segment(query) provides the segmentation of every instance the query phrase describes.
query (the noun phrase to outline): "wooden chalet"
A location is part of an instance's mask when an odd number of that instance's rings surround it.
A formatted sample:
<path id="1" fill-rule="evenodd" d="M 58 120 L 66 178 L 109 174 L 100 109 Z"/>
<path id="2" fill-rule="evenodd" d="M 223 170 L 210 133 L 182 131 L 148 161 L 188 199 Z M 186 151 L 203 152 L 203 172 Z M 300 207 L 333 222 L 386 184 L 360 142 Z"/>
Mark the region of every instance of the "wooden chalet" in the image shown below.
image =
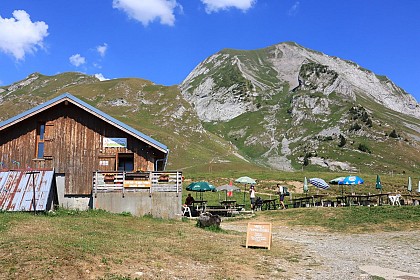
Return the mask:
<path id="1" fill-rule="evenodd" d="M 65 207 L 83 209 L 94 206 L 92 200 L 93 183 L 98 177 L 98 171 L 104 179 L 109 174 L 117 175 L 123 174 L 122 178 L 130 178 L 134 182 L 137 177 L 151 181 L 152 176 L 147 172 L 158 172 L 162 173 L 165 169 L 169 150 L 165 145 L 108 115 L 70 94 L 65 93 L 16 116 L 0 123 L 0 170 L 48 168 L 55 170 L 60 205 Z M 177 198 L 180 187 L 179 176 L 175 176 Z M 148 184 L 136 184 L 142 187 L 146 186 L 151 189 L 153 183 Z M 121 186 L 133 186 L 125 184 L 121 181 Z M 99 191 L 107 191 L 106 186 Z M 169 175 L 164 173 L 164 177 Z"/>

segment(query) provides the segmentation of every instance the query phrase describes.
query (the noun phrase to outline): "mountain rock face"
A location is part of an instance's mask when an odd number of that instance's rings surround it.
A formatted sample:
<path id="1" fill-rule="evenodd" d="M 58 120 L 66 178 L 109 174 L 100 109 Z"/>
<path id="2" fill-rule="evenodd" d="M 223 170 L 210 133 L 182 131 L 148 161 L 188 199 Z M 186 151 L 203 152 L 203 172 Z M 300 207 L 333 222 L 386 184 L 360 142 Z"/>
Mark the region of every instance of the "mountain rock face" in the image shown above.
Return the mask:
<path id="1" fill-rule="evenodd" d="M 225 121 L 236 117 L 245 112 L 258 109 L 255 105 L 255 97 L 259 95 L 269 95 L 287 85 L 290 90 L 307 90 L 311 92 L 319 92 L 326 96 L 334 92 L 337 94 L 355 101 L 359 95 L 370 99 L 392 110 L 420 118 L 420 106 L 414 98 L 396 85 L 386 77 L 378 76 L 354 63 L 309 50 L 294 43 L 283 43 L 268 48 L 256 51 L 239 51 L 225 50 L 213 55 L 198 65 L 181 84 L 181 92 L 187 100 L 194 104 L 200 119 L 204 121 Z M 226 79 L 227 74 L 230 80 L 220 84 L 221 79 Z"/>
<path id="2" fill-rule="evenodd" d="M 387 78 L 362 68 L 355 63 L 307 49 L 294 43 L 282 43 L 268 48 L 251 51 L 242 51 L 226 49 L 209 57 L 197 66 L 180 85 L 181 94 L 193 105 L 200 120 L 207 124 L 206 128 L 230 141 L 260 164 L 272 168 L 286 170 L 295 170 L 297 166 L 315 165 L 332 170 L 356 171 L 357 167 L 348 161 L 350 157 L 356 157 L 361 153 L 370 153 L 369 145 L 374 145 L 373 141 L 388 141 L 387 135 L 395 128 L 401 127 L 401 122 L 395 122 L 396 118 L 403 122 L 402 126 L 408 129 L 405 135 L 407 140 L 415 146 L 418 145 L 420 129 L 420 107 L 414 97 L 404 91 Z M 372 158 L 363 162 L 367 166 L 378 159 Z M 418 164 L 415 159 L 413 165 Z"/>

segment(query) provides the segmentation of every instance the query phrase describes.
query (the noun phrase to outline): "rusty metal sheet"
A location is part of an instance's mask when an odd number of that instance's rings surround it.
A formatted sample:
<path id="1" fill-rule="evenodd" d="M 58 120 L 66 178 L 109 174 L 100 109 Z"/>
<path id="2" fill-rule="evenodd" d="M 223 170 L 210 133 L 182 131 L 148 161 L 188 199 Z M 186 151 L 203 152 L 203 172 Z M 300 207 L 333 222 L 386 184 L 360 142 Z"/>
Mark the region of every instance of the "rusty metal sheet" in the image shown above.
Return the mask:
<path id="1" fill-rule="evenodd" d="M 35 206 L 36 211 L 46 211 L 48 203 L 52 196 L 50 196 L 54 186 L 54 170 L 12 170 L 10 171 L 0 172 L 0 210 L 5 211 L 34 211 L 34 187 L 35 189 Z"/>

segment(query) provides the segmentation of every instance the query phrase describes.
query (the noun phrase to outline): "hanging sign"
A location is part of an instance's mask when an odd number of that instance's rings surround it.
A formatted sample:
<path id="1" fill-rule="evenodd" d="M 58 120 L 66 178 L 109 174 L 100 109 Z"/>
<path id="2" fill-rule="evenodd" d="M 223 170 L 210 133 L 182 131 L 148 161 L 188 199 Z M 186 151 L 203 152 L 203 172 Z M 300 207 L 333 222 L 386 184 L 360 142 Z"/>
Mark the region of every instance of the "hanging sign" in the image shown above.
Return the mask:
<path id="1" fill-rule="evenodd" d="M 103 147 L 106 148 L 126 148 L 127 146 L 127 138 L 108 138 L 104 137 L 103 140 Z"/>
<path id="2" fill-rule="evenodd" d="M 271 234 L 272 225 L 271 223 L 263 222 L 252 222 L 248 223 L 247 233 L 246 248 L 250 246 L 255 247 L 262 247 L 270 249 L 272 241 L 272 232 Z"/>

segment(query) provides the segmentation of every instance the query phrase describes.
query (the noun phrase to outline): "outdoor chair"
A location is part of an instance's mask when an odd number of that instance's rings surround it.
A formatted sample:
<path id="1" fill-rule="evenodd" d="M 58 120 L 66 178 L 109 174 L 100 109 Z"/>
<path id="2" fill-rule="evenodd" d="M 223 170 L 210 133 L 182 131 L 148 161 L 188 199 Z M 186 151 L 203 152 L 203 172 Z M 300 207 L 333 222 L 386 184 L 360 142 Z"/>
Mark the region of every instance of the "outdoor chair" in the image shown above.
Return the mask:
<path id="1" fill-rule="evenodd" d="M 389 195 L 388 197 L 391 203 L 391 205 L 394 205 L 392 206 L 396 205 L 401 206 L 400 199 L 401 195 L 399 194 L 395 195 Z"/>
<path id="2" fill-rule="evenodd" d="M 190 207 L 186 205 L 183 205 L 182 208 L 183 208 L 182 210 L 183 216 L 187 215 L 185 214 L 188 213 L 190 218 L 192 217 L 192 215 Z"/>

